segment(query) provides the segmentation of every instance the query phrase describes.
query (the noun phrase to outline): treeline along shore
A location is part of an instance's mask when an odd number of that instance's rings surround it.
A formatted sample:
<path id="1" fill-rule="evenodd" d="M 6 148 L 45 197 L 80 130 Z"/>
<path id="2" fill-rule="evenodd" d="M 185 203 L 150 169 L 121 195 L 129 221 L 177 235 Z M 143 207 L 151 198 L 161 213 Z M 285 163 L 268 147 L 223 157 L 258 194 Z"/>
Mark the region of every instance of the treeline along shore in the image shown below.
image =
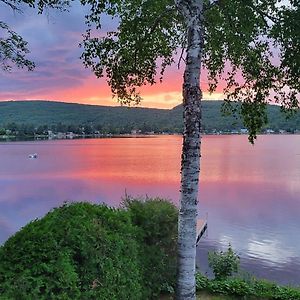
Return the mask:
<path id="1" fill-rule="evenodd" d="M 0 136 L 3 138 L 15 137 L 58 138 L 67 138 L 97 136 L 139 134 L 180 134 L 183 128 L 182 117 L 182 105 L 177 106 L 172 109 L 160 109 L 136 107 L 123 107 L 119 106 L 115 107 L 69 103 L 50 101 L 4 101 L 0 103 Z M 223 101 L 203 101 L 203 125 L 202 130 L 204 134 L 247 134 L 247 130 L 243 125 L 242 121 L 237 114 L 223 115 L 222 108 Z M 298 112 L 291 117 L 287 119 L 285 114 L 280 111 L 280 107 L 273 105 L 268 105 L 267 109 L 268 113 L 268 122 L 263 128 L 261 133 L 300 133 L 300 113 Z"/>

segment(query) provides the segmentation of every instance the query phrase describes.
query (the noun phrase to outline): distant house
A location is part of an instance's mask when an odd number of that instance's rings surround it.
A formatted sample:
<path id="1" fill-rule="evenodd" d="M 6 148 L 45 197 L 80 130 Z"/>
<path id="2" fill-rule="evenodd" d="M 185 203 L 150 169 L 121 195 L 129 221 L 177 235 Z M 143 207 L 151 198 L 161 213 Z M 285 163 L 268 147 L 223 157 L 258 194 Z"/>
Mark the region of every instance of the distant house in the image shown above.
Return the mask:
<path id="1" fill-rule="evenodd" d="M 237 130 L 231 130 L 231 134 L 238 134 L 241 133 Z"/>
<path id="2" fill-rule="evenodd" d="M 54 133 L 50 130 L 48 130 L 48 139 L 53 139 L 55 137 Z"/>
<path id="3" fill-rule="evenodd" d="M 248 134 L 248 129 L 244 128 L 242 128 L 241 130 L 240 128 L 240 133 L 243 134 Z"/>
<path id="4" fill-rule="evenodd" d="M 75 135 L 74 134 L 73 132 L 67 132 L 66 137 L 70 139 L 73 139 Z"/>
<path id="5" fill-rule="evenodd" d="M 59 139 L 65 139 L 66 137 L 66 133 L 58 132 L 56 137 Z"/>
<path id="6" fill-rule="evenodd" d="M 132 135 L 141 134 L 141 130 L 135 129 L 133 129 L 132 131 L 131 129 L 131 133 Z"/>
<path id="7" fill-rule="evenodd" d="M 268 134 L 272 134 L 276 132 L 275 131 L 271 129 L 266 129 L 266 133 Z"/>

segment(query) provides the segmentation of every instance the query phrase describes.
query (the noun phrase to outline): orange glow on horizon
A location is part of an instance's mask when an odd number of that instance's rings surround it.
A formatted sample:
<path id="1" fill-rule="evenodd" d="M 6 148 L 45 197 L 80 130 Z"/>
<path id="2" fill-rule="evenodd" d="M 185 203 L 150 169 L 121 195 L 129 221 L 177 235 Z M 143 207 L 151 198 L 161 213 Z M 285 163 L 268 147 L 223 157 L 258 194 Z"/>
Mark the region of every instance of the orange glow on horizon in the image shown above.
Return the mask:
<path id="1" fill-rule="evenodd" d="M 33 73 L 21 72 L 17 74 L 6 75 L 6 80 L 10 81 L 17 75 L 21 79 L 22 85 L 6 92 L 0 93 L 0 100 L 37 100 L 58 101 L 83 104 L 111 106 L 119 106 L 117 99 L 112 96 L 111 90 L 105 78 L 97 79 L 92 72 L 83 69 L 82 65 L 76 66 L 71 70 L 69 66 L 62 63 L 62 70 L 57 70 L 49 77 L 42 72 L 47 73 L 47 68 L 39 67 Z M 173 66 L 168 69 L 165 74 L 162 82 L 158 81 L 153 85 L 145 85 L 141 87 L 140 92 L 142 99 L 139 107 L 170 109 L 182 103 L 182 78 L 183 70 L 178 70 Z M 203 100 L 220 100 L 224 99 L 222 81 L 214 94 L 208 93 L 208 84 L 206 81 L 206 74 L 204 71 L 201 78 L 201 88 L 203 92 Z M 33 81 L 36 85 L 31 87 Z M 78 75 L 76 72 L 78 66 Z M 43 73 L 39 76 L 39 72 Z"/>
<path id="2" fill-rule="evenodd" d="M 82 84 L 75 87 L 69 87 L 58 89 L 51 89 L 51 91 L 43 92 L 37 92 L 28 96 L 18 96 L 18 94 L 8 100 L 18 100 L 22 99 L 31 100 L 41 100 L 58 101 L 94 105 L 115 106 L 119 106 L 117 99 L 112 96 L 110 88 L 104 79 L 99 80 L 92 75 L 90 75 Z M 175 77 L 170 76 L 162 83 L 158 83 L 152 86 L 144 86 L 141 90 L 142 101 L 139 105 L 142 107 L 166 109 L 170 109 L 182 103 L 181 81 Z M 203 100 L 221 100 L 225 97 L 220 90 L 213 94 L 204 91 L 203 96 Z M 1 99 L 5 101 L 9 99 Z"/>
<path id="3" fill-rule="evenodd" d="M 94 105 L 119 106 L 117 99 L 113 98 L 105 78 L 97 79 L 90 69 L 86 69 L 79 58 L 83 49 L 78 49 L 78 44 L 82 42 L 82 34 L 85 30 L 84 21 L 85 11 L 80 7 L 73 6 L 67 14 L 58 14 L 55 18 L 55 22 L 49 22 L 49 19 L 42 15 L 33 18 L 24 14 L 22 22 L 12 18 L 11 11 L 7 10 L 7 17 L 11 19 L 12 24 L 16 23 L 14 28 L 25 32 L 20 31 L 30 47 L 30 59 L 36 63 L 36 67 L 32 73 L 25 70 L 14 69 L 11 73 L 5 72 L 1 74 L 2 89 L 0 95 L 0 100 L 38 100 L 59 101 Z M 184 62 L 178 68 L 179 53 L 174 58 L 175 63 L 167 68 L 164 74 L 162 84 L 159 80 L 161 67 L 160 66 L 161 61 L 157 60 L 157 69 L 156 84 L 152 86 L 148 85 L 142 86 L 141 93 L 143 100 L 140 106 L 166 109 L 170 109 L 182 103 L 182 88 L 184 68 Z M 212 95 L 208 94 L 207 71 L 203 68 L 201 72 L 201 87 L 204 99 L 215 100 L 223 99 L 223 82 L 220 82 L 216 92 Z M 118 25 L 110 19 L 97 34 L 101 35 Z"/>

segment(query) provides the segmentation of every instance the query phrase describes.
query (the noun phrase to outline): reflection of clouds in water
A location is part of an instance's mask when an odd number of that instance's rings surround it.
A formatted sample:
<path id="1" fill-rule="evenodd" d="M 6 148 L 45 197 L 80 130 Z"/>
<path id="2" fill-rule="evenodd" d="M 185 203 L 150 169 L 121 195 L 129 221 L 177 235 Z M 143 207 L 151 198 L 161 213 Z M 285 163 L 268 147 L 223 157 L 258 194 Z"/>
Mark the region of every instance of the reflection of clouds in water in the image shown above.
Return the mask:
<path id="1" fill-rule="evenodd" d="M 252 257 L 248 255 L 248 245 L 237 244 L 240 243 L 234 240 L 233 249 L 240 257 L 240 269 L 242 273 L 246 272 L 246 274 L 254 275 L 259 278 L 267 278 L 272 281 L 287 285 L 299 286 L 300 278 L 299 269 L 300 265 L 300 261 L 299 257 L 291 255 L 286 261 L 282 262 L 271 263 L 259 254 Z M 197 254 L 196 263 L 199 271 L 213 277 L 212 271 L 208 265 L 208 252 L 226 250 L 228 246 L 227 242 L 232 240 L 230 237 L 226 236 L 223 241 L 224 245 L 220 245 L 219 241 L 212 240 L 208 238 L 203 237 L 200 242 L 197 248 Z M 285 254 L 281 251 L 280 255 Z M 289 256 L 288 250 L 286 255 Z M 280 247 L 279 243 L 276 247 Z M 272 256 L 272 251 L 269 252 Z"/>
<path id="2" fill-rule="evenodd" d="M 252 147 L 247 144 L 243 146 L 247 136 L 210 136 L 203 139 L 204 152 L 200 185 L 199 216 L 203 217 L 208 211 L 208 237 L 202 239 L 197 251 L 206 254 L 210 250 L 226 250 L 229 242 L 240 257 L 243 264 L 258 275 L 279 281 L 284 274 L 286 282 L 300 282 L 299 270 L 300 266 L 300 241 L 298 237 L 300 203 L 298 199 L 299 184 L 300 156 L 290 158 L 289 154 L 300 142 L 296 136 L 279 136 L 263 137 L 265 143 L 259 143 Z M 181 137 L 160 137 L 144 139 L 119 139 L 56 141 L 17 144 L 9 143 L 0 149 L 0 220 L 2 213 L 12 227 L 13 232 L 35 217 L 42 217 L 50 208 L 59 206 L 66 200 L 87 200 L 98 203 L 103 202 L 117 207 L 124 192 L 133 196 L 140 195 L 159 196 L 171 199 L 176 203 L 179 198 L 180 180 L 179 176 L 181 145 Z M 34 161 L 28 160 L 28 153 L 39 153 L 39 159 Z M 205 262 L 199 265 L 207 266 L 207 257 Z M 282 147 L 292 145 L 291 149 Z"/>
<path id="3" fill-rule="evenodd" d="M 214 242 L 216 249 L 221 250 L 226 250 L 230 242 L 233 248 L 243 259 L 258 260 L 262 267 L 272 268 L 280 266 L 285 269 L 284 265 L 290 263 L 299 257 L 300 240 L 297 238 L 298 234 L 299 222 L 296 217 L 300 212 L 292 205 L 287 207 L 280 205 L 276 206 L 275 200 L 273 207 L 264 212 L 263 206 L 256 207 L 256 214 L 251 210 L 244 207 L 242 216 L 247 215 L 245 218 L 240 218 L 239 210 L 243 205 L 237 210 L 232 207 L 228 207 L 224 211 L 220 206 L 220 210 L 214 215 L 210 212 L 208 226 L 208 238 Z M 299 262 L 292 267 L 295 268 L 300 267 Z M 292 203 L 286 202 L 287 206 Z M 260 208 L 259 212 L 257 208 Z"/>
<path id="4" fill-rule="evenodd" d="M 256 258 L 258 257 L 262 260 L 264 260 L 266 264 L 271 265 L 276 265 L 280 263 L 288 263 L 292 261 L 294 257 L 297 257 L 297 253 L 292 249 L 285 246 L 278 240 L 264 240 L 260 242 L 256 240 L 249 240 L 247 247 L 248 256 Z"/>
<path id="5" fill-rule="evenodd" d="M 290 180 L 286 182 L 287 189 L 288 189 L 290 193 L 296 195 L 294 196 L 298 196 L 300 193 L 300 187 L 299 180 L 300 176 L 292 178 L 290 178 Z"/>
<path id="6" fill-rule="evenodd" d="M 219 241 L 221 248 L 220 250 L 224 251 L 225 249 L 226 251 L 229 245 L 230 244 L 234 249 L 235 247 L 234 248 L 235 244 L 234 241 L 235 239 L 231 236 L 225 235 L 221 237 Z"/>

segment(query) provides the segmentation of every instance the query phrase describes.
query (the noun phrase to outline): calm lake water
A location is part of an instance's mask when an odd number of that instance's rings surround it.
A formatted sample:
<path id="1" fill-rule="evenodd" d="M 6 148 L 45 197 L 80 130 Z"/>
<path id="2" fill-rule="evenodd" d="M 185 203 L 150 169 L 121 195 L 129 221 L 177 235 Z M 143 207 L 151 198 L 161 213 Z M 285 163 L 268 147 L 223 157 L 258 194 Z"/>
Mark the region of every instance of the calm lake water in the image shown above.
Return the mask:
<path id="1" fill-rule="evenodd" d="M 207 259 L 207 252 L 216 249 L 226 249 L 229 242 L 240 256 L 242 267 L 252 274 L 286 284 L 300 285 L 300 240 L 299 236 L 300 222 L 300 136 L 260 136 L 254 147 L 249 144 L 246 136 L 205 136 L 202 140 L 202 152 L 199 211 L 199 216 L 205 217 L 207 212 L 209 226 L 207 236 L 203 237 L 198 247 L 197 262 L 203 272 L 208 272 Z M 31 220 L 42 216 L 50 209 L 60 205 L 65 201 L 75 201 L 86 200 L 98 203 L 104 202 L 110 205 L 118 206 L 125 191 L 132 196 L 142 195 L 167 197 L 177 205 L 179 201 L 181 136 L 161 136 L 145 138 L 125 138 L 1 143 L 0 150 L 0 243 L 4 242 L 7 238 Z M 38 153 L 38 159 L 28 159 L 29 153 Z"/>

